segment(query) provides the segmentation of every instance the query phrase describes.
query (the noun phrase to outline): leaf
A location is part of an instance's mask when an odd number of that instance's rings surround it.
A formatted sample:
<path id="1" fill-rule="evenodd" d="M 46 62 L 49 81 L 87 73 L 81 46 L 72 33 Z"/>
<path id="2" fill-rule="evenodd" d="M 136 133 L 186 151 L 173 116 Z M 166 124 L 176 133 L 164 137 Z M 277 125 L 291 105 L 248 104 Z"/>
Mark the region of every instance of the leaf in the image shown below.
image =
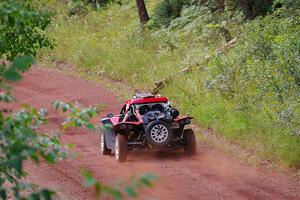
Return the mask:
<path id="1" fill-rule="evenodd" d="M 140 180 L 141 184 L 146 185 L 148 187 L 153 187 L 153 183 L 150 181 L 158 179 L 158 177 L 152 174 L 146 174 L 144 175 L 140 178 Z"/>
<path id="2" fill-rule="evenodd" d="M 19 57 L 13 61 L 12 66 L 12 67 L 21 71 L 22 72 L 24 72 L 28 70 L 31 66 L 32 65 L 36 62 L 35 61 L 33 57 L 34 56 L 29 55 L 26 55 Z"/>
<path id="3" fill-rule="evenodd" d="M 0 112 L 0 130 L 2 127 L 4 122 L 4 118 L 2 112 Z"/>
<path id="4" fill-rule="evenodd" d="M 3 73 L 3 77 L 8 80 L 12 81 L 16 81 L 22 79 L 22 78 L 21 74 L 12 68 L 9 69 Z"/>
<path id="5" fill-rule="evenodd" d="M 77 127 L 81 127 L 83 124 L 82 120 L 77 118 L 75 119 L 74 120 L 76 128 Z"/>
<path id="6" fill-rule="evenodd" d="M 55 163 L 56 158 L 55 160 L 56 156 L 55 155 L 50 153 L 45 153 L 47 154 L 42 154 L 42 156 L 47 162 L 51 163 Z"/>
<path id="7" fill-rule="evenodd" d="M 83 173 L 84 179 L 84 183 L 85 187 L 89 187 L 95 185 L 97 182 L 93 177 L 91 172 L 89 171 L 84 171 Z"/>
<path id="8" fill-rule="evenodd" d="M 38 194 L 34 193 L 32 193 L 29 198 L 31 200 L 40 200 L 40 198 Z"/>
<path id="9" fill-rule="evenodd" d="M 31 159 L 37 164 L 39 164 L 39 159 L 36 153 L 34 153 L 31 155 Z"/>
<path id="10" fill-rule="evenodd" d="M 86 128 L 87 128 L 92 131 L 95 131 L 96 129 L 95 125 L 94 125 L 90 123 L 86 123 Z"/>
<path id="11" fill-rule="evenodd" d="M 67 103 L 63 105 L 62 111 L 64 112 L 68 111 L 68 110 L 70 107 L 71 106 Z"/>
<path id="12" fill-rule="evenodd" d="M 102 186 L 99 182 L 97 182 L 94 187 L 95 188 L 95 192 L 97 197 L 100 198 L 101 194 L 101 190 Z"/>
<path id="13" fill-rule="evenodd" d="M 11 164 L 14 169 L 15 169 L 18 174 L 20 174 L 22 171 L 22 166 L 23 162 L 22 162 L 21 158 L 15 158 L 17 159 L 13 160 Z"/>
<path id="14" fill-rule="evenodd" d="M 15 18 L 12 16 L 8 16 L 8 22 L 9 26 L 14 26 L 15 24 Z"/>
<path id="15" fill-rule="evenodd" d="M 66 145 L 66 148 L 71 149 L 75 148 L 77 146 L 75 144 L 71 143 L 70 143 Z"/>
<path id="16" fill-rule="evenodd" d="M 108 194 L 118 200 L 122 200 L 123 199 L 123 195 L 122 195 L 121 191 L 120 191 L 117 189 L 110 187 L 104 186 L 106 187 L 102 187 L 102 190 L 103 192 Z"/>
<path id="17" fill-rule="evenodd" d="M 5 179 L 1 177 L 0 178 L 0 187 L 4 182 L 5 184 Z"/>
<path id="18" fill-rule="evenodd" d="M 16 98 L 9 93 L 1 93 L 0 91 L 0 103 L 1 101 L 7 103 L 15 102 L 16 100 Z"/>
<path id="19" fill-rule="evenodd" d="M 55 192 L 53 192 L 49 190 L 45 189 L 40 192 L 42 197 L 43 197 L 44 200 L 50 200 L 53 198 L 51 198 L 54 193 Z"/>
<path id="20" fill-rule="evenodd" d="M 3 199 L 7 199 L 7 196 L 6 192 L 7 192 L 4 188 L 0 188 L 0 197 Z"/>
<path id="21" fill-rule="evenodd" d="M 131 197 L 137 197 L 138 196 L 137 191 L 136 193 L 132 187 L 127 187 L 124 189 L 127 194 Z"/>

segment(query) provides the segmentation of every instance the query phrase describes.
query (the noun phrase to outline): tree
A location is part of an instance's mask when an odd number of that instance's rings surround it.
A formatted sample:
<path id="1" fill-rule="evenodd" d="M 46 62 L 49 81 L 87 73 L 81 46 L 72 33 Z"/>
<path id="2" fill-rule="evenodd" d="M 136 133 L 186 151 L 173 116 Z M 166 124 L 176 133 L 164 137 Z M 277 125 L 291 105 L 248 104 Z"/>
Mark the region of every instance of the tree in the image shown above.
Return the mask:
<path id="1" fill-rule="evenodd" d="M 148 22 L 149 18 L 147 10 L 145 4 L 144 0 L 136 0 L 136 3 L 139 16 L 140 22 L 142 24 L 144 24 Z"/>

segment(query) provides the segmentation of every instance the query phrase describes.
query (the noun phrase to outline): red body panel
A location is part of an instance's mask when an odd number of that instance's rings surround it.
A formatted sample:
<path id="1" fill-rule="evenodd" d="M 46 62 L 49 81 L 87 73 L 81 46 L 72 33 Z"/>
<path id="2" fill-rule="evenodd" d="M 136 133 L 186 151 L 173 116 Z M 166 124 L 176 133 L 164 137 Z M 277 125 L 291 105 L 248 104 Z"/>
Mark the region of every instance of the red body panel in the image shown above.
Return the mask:
<path id="1" fill-rule="evenodd" d="M 140 104 L 153 103 L 164 102 L 168 102 L 168 98 L 164 97 L 152 97 L 150 98 L 140 98 L 128 100 L 127 99 L 126 104 Z"/>
<path id="2" fill-rule="evenodd" d="M 139 98 L 128 100 L 126 100 L 126 104 L 124 116 L 126 116 L 127 113 L 129 109 L 132 104 L 142 104 L 153 103 L 157 103 L 168 102 L 168 98 L 164 97 L 150 97 L 146 98 Z M 136 114 L 137 116 L 138 122 L 130 122 L 124 121 L 124 118 L 120 123 L 120 116 L 118 115 L 111 118 L 110 119 L 113 126 L 118 127 L 122 124 L 125 123 L 127 124 L 138 125 L 142 124 L 143 122 L 141 115 L 137 112 Z M 179 116 L 172 121 L 177 122 L 178 122 L 181 120 L 188 118 L 192 119 L 192 117 L 186 116 Z"/>
<path id="3" fill-rule="evenodd" d="M 179 116 L 173 120 L 176 122 L 177 122 L 183 119 L 184 119 L 188 118 L 193 119 L 193 117 L 187 116 Z"/>
<path id="4" fill-rule="evenodd" d="M 144 122 L 121 122 L 117 124 L 125 124 L 138 125 L 142 124 Z"/>
<path id="5" fill-rule="evenodd" d="M 119 123 L 119 118 L 121 117 L 117 116 L 114 116 L 110 118 L 111 123 L 112 121 L 113 126 L 114 126 Z"/>

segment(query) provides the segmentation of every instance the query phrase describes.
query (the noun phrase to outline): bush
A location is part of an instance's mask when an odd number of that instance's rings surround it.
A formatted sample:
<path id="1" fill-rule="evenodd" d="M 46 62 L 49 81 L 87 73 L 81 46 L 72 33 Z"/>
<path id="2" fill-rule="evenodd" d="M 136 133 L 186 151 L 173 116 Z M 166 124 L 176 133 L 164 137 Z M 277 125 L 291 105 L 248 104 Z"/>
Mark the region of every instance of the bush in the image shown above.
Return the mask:
<path id="1" fill-rule="evenodd" d="M 173 19 L 174 19 L 180 16 L 181 11 L 183 8 L 185 6 L 190 4 L 190 0 L 163 0 L 159 3 L 158 3 L 154 11 L 152 22 L 152 26 L 157 27 L 167 27 Z"/>
<path id="2" fill-rule="evenodd" d="M 121 0 L 116 1 L 118 0 L 84 0 L 82 1 L 89 4 L 93 4 L 91 5 L 95 8 L 97 8 L 107 5 L 107 4 L 116 2 L 121 3 Z"/>
<path id="3" fill-rule="evenodd" d="M 38 10 L 33 6 L 26 1 L 0 1 L 0 59 L 4 58 L 11 61 L 19 56 L 24 55 L 31 55 L 35 56 L 37 49 L 45 47 L 53 48 L 53 41 L 45 36 L 44 31 L 50 23 L 52 13 L 44 9 Z"/>
<path id="4" fill-rule="evenodd" d="M 69 16 L 69 17 L 77 15 L 83 15 L 83 16 L 87 15 L 89 11 L 88 10 L 86 6 L 82 5 L 76 5 L 70 9 L 68 14 Z"/>
<path id="5" fill-rule="evenodd" d="M 117 2 L 118 2 L 120 5 L 122 0 L 73 0 L 73 7 L 70 9 L 68 14 L 69 16 L 80 15 L 84 16 L 88 14 L 89 10 L 87 5 L 91 5 L 92 8 L 96 10 L 100 8 L 105 7 L 107 4 Z"/>
<path id="6" fill-rule="evenodd" d="M 269 137 L 268 141 L 263 144 L 264 149 L 274 153 L 278 158 L 299 166 L 300 161 L 299 152 L 296 147 L 300 141 L 299 135 L 300 125 L 299 121 L 300 117 L 300 103 L 299 99 L 300 93 L 300 58 L 300 39 L 299 41 L 300 28 L 298 23 L 299 19 L 299 15 L 295 15 L 288 17 L 281 17 L 280 13 L 286 13 L 285 9 L 279 12 L 274 16 L 271 15 L 261 19 L 257 19 L 245 25 L 243 29 L 244 34 L 236 48 L 226 54 L 215 55 L 208 64 L 210 67 L 207 72 L 205 85 L 207 89 L 211 90 L 212 94 L 219 94 L 225 100 L 233 104 L 233 108 L 232 112 L 248 113 L 249 121 L 255 120 L 259 115 L 264 116 L 262 120 L 257 122 L 256 127 L 261 127 L 259 131 L 265 130 L 265 132 L 261 132 L 261 136 Z M 254 116 L 253 113 L 259 113 Z"/>

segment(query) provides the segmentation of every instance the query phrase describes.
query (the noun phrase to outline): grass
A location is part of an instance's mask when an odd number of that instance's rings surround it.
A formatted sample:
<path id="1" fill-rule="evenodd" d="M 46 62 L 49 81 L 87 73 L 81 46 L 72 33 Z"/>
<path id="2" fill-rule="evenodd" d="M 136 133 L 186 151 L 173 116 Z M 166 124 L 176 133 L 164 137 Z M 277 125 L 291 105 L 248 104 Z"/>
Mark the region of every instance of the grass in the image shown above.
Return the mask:
<path id="1" fill-rule="evenodd" d="M 90 12 L 85 16 L 77 16 L 69 18 L 66 14 L 70 6 L 53 0 L 51 5 L 58 11 L 48 32 L 49 36 L 55 39 L 57 45 L 53 50 L 40 52 L 40 59 L 46 62 L 61 61 L 75 65 L 83 71 L 87 71 L 94 76 L 104 76 L 114 80 L 121 80 L 138 90 L 151 90 L 156 82 L 186 67 L 200 63 L 200 67 L 185 75 L 180 75 L 161 91 L 162 95 L 167 95 L 174 105 L 178 106 L 183 113 L 189 113 L 204 127 L 213 129 L 214 132 L 256 154 L 262 159 L 271 159 L 284 166 L 300 167 L 300 141 L 299 137 L 289 135 L 289 126 L 277 124 L 276 116 L 267 112 L 258 112 L 252 109 L 241 109 L 239 104 L 229 99 L 225 98 L 217 92 L 206 89 L 206 79 L 211 76 L 213 65 L 207 62 L 207 57 L 213 55 L 216 48 L 224 45 L 224 38 L 220 37 L 220 33 L 213 29 L 205 30 L 205 26 L 199 28 L 200 32 L 176 30 L 150 30 L 140 27 L 134 2 L 121 6 L 117 4 L 108 5 L 106 9 L 96 12 Z M 150 16 L 158 0 L 146 1 Z M 238 28 L 234 29 L 234 33 L 239 32 Z M 235 62 L 234 55 L 231 59 Z"/>

